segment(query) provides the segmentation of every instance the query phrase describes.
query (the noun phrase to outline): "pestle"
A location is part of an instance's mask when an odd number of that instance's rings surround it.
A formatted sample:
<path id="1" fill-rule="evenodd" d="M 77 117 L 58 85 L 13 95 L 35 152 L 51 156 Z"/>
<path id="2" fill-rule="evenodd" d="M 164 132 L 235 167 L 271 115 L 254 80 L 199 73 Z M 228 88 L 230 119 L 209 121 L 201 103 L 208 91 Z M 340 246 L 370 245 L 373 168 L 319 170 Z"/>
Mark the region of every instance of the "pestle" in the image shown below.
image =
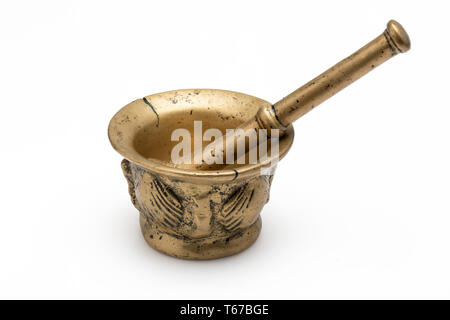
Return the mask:
<path id="1" fill-rule="evenodd" d="M 226 149 L 235 148 L 236 142 L 246 137 L 241 133 L 249 129 L 259 130 L 265 128 L 270 135 L 270 129 L 279 129 L 280 137 L 289 125 L 302 116 L 379 65 L 400 53 L 410 50 L 410 38 L 402 26 L 394 20 L 390 20 L 385 31 L 380 35 L 350 56 L 344 59 L 270 107 L 262 107 L 255 116 L 238 127 L 243 131 L 235 130 L 232 136 L 227 135 L 224 143 L 224 136 L 215 140 L 212 147 L 194 155 L 195 168 L 201 170 L 217 170 L 224 166 L 213 162 L 219 158 L 224 160 Z M 247 150 L 257 145 L 247 145 Z"/>

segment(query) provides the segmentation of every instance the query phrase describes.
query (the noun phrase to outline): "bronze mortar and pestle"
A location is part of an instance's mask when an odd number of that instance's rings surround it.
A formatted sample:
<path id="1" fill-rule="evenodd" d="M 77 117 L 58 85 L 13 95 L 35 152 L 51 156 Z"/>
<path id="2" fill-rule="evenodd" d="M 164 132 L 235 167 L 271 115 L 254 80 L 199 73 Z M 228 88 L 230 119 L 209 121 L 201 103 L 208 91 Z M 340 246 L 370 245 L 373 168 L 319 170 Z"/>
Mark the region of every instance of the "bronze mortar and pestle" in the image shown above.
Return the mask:
<path id="1" fill-rule="evenodd" d="M 294 130 L 291 123 L 336 93 L 392 57 L 410 49 L 410 41 L 406 32 L 398 22 L 391 20 L 382 34 L 354 53 L 278 102 L 274 105 L 264 100 L 237 92 L 208 89 L 192 89 L 171 91 L 150 95 L 132 102 L 121 109 L 110 121 L 108 133 L 111 144 L 124 158 L 122 168 L 127 180 L 131 201 L 140 213 L 141 230 L 147 243 L 155 249 L 172 256 L 185 259 L 212 259 L 232 255 L 242 251 L 255 242 L 261 230 L 260 212 L 268 199 L 276 162 L 288 152 L 293 142 Z M 229 147 L 236 148 L 236 140 L 246 138 L 234 132 L 234 140 L 211 139 L 217 148 L 205 152 L 205 141 L 200 141 L 202 162 L 192 165 L 180 165 L 172 162 L 172 151 L 179 141 L 173 141 L 173 130 L 181 127 L 195 138 L 196 130 L 194 121 L 202 121 L 202 130 L 217 129 L 224 135 L 227 129 L 236 128 L 264 131 L 267 139 L 271 139 L 270 130 L 276 129 L 280 131 L 277 147 L 278 153 L 252 163 L 229 165 L 210 163 L 212 159 L 224 158 Z M 247 152 L 256 146 L 246 142 Z"/>

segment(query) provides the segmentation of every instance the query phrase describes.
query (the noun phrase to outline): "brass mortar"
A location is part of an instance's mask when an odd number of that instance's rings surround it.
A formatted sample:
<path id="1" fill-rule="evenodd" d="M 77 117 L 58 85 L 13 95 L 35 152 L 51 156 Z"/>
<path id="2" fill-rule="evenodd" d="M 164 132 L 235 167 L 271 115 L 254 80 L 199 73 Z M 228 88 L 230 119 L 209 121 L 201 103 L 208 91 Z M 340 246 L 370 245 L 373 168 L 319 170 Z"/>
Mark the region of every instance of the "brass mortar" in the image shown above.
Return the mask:
<path id="1" fill-rule="evenodd" d="M 213 259 L 235 254 L 245 249 L 255 242 L 261 230 L 260 212 L 269 198 L 269 193 L 273 175 L 261 175 L 261 168 L 270 166 L 271 158 L 257 164 L 242 165 L 227 169 L 212 171 L 203 171 L 192 168 L 178 168 L 171 164 L 171 151 L 177 142 L 171 142 L 171 131 L 176 128 L 187 128 L 193 136 L 193 120 L 202 120 L 204 129 L 215 128 L 223 130 L 237 127 L 254 116 L 261 106 L 272 106 L 269 102 L 241 93 L 221 90 L 201 89 L 172 91 L 151 95 L 133 102 L 121 109 L 112 119 L 109 126 L 109 138 L 114 148 L 126 158 L 122 161 L 122 168 L 128 183 L 131 200 L 140 213 L 141 230 L 148 244 L 158 250 L 172 256 L 188 259 Z M 280 140 L 279 145 L 280 159 L 287 153 L 293 142 L 294 131 L 291 125 Z"/>

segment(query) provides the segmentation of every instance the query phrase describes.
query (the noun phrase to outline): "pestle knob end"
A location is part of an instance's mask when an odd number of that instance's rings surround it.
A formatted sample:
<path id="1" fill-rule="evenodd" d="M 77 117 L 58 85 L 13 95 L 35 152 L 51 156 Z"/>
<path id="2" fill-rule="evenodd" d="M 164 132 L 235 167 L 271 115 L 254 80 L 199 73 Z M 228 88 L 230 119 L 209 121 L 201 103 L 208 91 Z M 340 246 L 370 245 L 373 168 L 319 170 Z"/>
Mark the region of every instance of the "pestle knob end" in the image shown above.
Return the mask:
<path id="1" fill-rule="evenodd" d="M 407 33 L 400 23 L 394 20 L 390 20 L 387 25 L 387 32 L 398 51 L 403 53 L 404 52 L 408 51 L 410 49 L 411 45 L 410 39 Z"/>

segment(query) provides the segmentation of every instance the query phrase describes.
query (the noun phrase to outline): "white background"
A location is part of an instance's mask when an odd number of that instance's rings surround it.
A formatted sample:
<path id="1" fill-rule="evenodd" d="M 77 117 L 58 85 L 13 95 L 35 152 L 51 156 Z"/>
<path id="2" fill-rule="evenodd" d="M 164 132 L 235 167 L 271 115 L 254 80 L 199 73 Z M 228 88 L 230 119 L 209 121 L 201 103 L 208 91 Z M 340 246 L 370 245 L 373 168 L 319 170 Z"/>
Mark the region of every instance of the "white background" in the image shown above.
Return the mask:
<path id="1" fill-rule="evenodd" d="M 0 298 L 210 298 L 286 299 L 303 298 L 450 298 L 450 133 L 448 12 L 447 1 L 390 1 L 344 1 L 5 1 L 0 5 L 1 169 L 0 195 Z M 280 163 L 273 185 L 271 199 L 263 211 L 263 231 L 253 247 L 236 256 L 212 261 L 182 261 L 161 254 L 148 247 L 140 233 L 137 212 L 131 204 L 120 166 L 121 156 L 114 152 L 107 138 L 107 124 L 117 110 L 132 100 L 166 90 L 186 88 L 215 88 L 239 91 L 275 102 L 380 34 L 391 17 L 402 23 L 412 38 L 412 51 L 395 57 L 295 123 L 296 141 L 288 156 Z"/>

